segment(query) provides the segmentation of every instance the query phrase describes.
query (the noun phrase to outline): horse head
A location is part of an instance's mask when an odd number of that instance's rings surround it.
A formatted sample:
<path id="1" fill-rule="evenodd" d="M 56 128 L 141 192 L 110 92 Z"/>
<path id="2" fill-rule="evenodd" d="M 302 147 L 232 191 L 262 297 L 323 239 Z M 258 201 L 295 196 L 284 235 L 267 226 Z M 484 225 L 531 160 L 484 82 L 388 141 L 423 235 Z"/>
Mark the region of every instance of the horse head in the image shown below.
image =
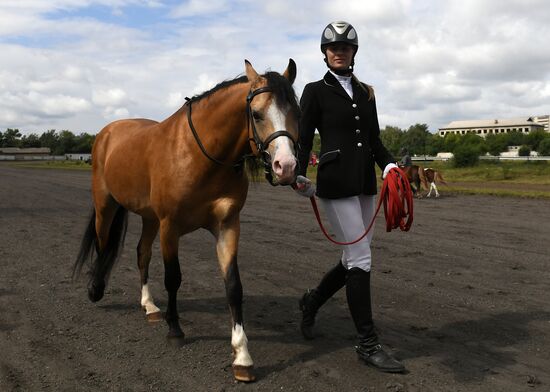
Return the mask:
<path id="1" fill-rule="evenodd" d="M 245 62 L 245 70 L 246 76 L 251 86 L 250 92 L 247 98 L 247 111 L 250 117 L 252 136 L 257 152 L 262 158 L 266 167 L 266 172 L 271 183 L 271 172 L 275 173 L 277 184 L 286 185 L 295 182 L 297 161 L 296 156 L 296 148 L 298 137 L 298 129 L 299 109 L 292 85 L 296 76 L 296 63 L 290 58 L 288 66 L 282 75 L 275 72 L 269 72 L 260 76 L 246 59 Z"/>

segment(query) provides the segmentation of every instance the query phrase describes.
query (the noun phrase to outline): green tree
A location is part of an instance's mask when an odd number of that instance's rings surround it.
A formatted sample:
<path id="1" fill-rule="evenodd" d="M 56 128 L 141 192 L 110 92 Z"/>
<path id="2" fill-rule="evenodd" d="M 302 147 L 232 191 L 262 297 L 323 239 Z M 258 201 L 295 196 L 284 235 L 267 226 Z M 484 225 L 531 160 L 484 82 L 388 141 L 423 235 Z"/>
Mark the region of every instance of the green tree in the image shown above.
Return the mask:
<path id="1" fill-rule="evenodd" d="M 43 133 L 42 134 L 39 138 L 42 147 L 46 147 L 50 148 L 51 152 L 53 153 L 56 149 L 59 143 L 59 135 L 55 132 L 57 131 L 53 129 L 47 131 Z"/>
<path id="2" fill-rule="evenodd" d="M 444 136 L 443 144 L 443 148 L 444 152 L 453 152 L 455 149 L 458 144 L 459 146 L 460 140 L 460 136 L 456 134 L 451 134 L 449 133 Z"/>
<path id="3" fill-rule="evenodd" d="M 530 156 L 531 149 L 530 148 L 528 145 L 522 145 L 519 149 L 518 151 L 518 155 L 522 157 Z"/>
<path id="4" fill-rule="evenodd" d="M 538 129 L 531 132 L 525 136 L 525 143 L 530 146 L 531 150 L 536 151 L 538 151 L 538 147 L 540 142 L 546 138 L 550 136 L 544 129 Z"/>
<path id="5" fill-rule="evenodd" d="M 433 156 L 437 155 L 437 153 L 446 151 L 445 150 L 444 145 L 444 138 L 440 136 L 437 134 L 432 134 L 427 138 L 426 153 L 428 155 Z"/>
<path id="6" fill-rule="evenodd" d="M 504 134 L 488 134 L 485 139 L 485 145 L 487 150 L 491 155 L 495 156 L 499 156 L 501 152 L 507 151 L 508 141 Z"/>
<path id="7" fill-rule="evenodd" d="M 396 157 L 400 155 L 400 150 L 403 146 L 402 141 L 404 133 L 403 130 L 398 127 L 394 126 L 386 126 L 382 131 L 381 129 L 380 137 L 384 145 L 392 155 L 396 156 Z"/>
<path id="8" fill-rule="evenodd" d="M 507 146 L 519 146 L 525 144 L 526 135 L 520 132 L 516 131 L 512 131 L 504 134 L 507 141 Z"/>
<path id="9" fill-rule="evenodd" d="M 93 143 L 95 139 L 95 135 L 91 135 L 87 133 L 82 133 L 75 137 L 75 144 L 74 151 L 70 151 L 72 152 L 81 153 L 91 153 Z"/>
<path id="10" fill-rule="evenodd" d="M 33 133 L 32 133 L 28 135 L 24 135 L 21 139 L 21 144 L 20 144 L 22 148 L 37 148 L 41 147 L 41 143 L 38 135 Z"/>
<path id="11" fill-rule="evenodd" d="M 456 146 L 453 152 L 453 157 L 451 161 L 453 166 L 458 167 L 462 167 L 475 166 L 479 161 L 480 150 L 478 146 L 470 144 L 461 144 Z"/>
<path id="12" fill-rule="evenodd" d="M 1 143 L 0 147 L 20 147 L 21 141 L 20 139 L 21 135 L 20 131 L 18 129 L 14 129 L 8 128 L 2 135 L 1 139 Z"/>
<path id="13" fill-rule="evenodd" d="M 550 156 L 550 137 L 546 137 L 539 143 L 537 151 L 540 155 L 546 156 Z"/>
<path id="14" fill-rule="evenodd" d="M 67 130 L 62 130 L 59 135 L 58 143 L 53 153 L 55 155 L 63 155 L 71 152 L 75 152 L 76 143 L 76 139 L 74 134 Z"/>
<path id="15" fill-rule="evenodd" d="M 417 124 L 410 126 L 403 136 L 402 145 L 408 149 L 410 154 L 426 154 L 426 149 L 430 135 L 427 124 L 421 124 L 417 123 Z"/>

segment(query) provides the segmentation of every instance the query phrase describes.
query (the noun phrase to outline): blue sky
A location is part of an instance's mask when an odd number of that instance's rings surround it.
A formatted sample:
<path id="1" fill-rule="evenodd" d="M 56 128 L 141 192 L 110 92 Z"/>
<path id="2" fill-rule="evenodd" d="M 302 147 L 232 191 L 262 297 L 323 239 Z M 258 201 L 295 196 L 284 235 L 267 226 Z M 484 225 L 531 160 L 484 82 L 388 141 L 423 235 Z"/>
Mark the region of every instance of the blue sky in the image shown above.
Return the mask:
<path id="1" fill-rule="evenodd" d="M 446 1 L 408 0 L 306 0 L 298 3 L 292 0 L 261 2 L 250 0 L 170 1 L 152 0 L 0 0 L 0 130 L 16 127 L 26 133 L 53 129 L 95 133 L 108 123 L 119 118 L 144 117 L 162 120 L 184 104 L 184 97 L 202 92 L 220 81 L 238 76 L 244 72 L 244 59 L 249 59 L 260 73 L 267 70 L 284 71 L 290 57 L 296 61 L 299 73 L 294 87 L 299 97 L 306 82 L 320 79 L 326 70 L 319 47 L 320 35 L 325 25 L 332 20 L 346 20 L 357 28 L 360 46 L 356 61 L 356 76 L 375 87 L 381 126 L 393 125 L 405 128 L 415 123 L 427 123 L 433 132 L 452 120 L 505 118 L 546 114 L 550 113 L 550 51 L 546 50 L 549 31 L 550 2 L 543 0 L 450 0 Z"/>

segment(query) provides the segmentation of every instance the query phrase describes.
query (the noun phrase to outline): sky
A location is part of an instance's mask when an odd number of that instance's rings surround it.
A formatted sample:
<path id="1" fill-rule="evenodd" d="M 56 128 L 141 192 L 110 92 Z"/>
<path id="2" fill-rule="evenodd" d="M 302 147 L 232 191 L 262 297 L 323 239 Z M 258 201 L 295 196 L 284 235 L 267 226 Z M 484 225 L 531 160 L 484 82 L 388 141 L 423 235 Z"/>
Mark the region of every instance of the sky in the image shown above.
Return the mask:
<path id="1" fill-rule="evenodd" d="M 356 28 L 360 40 L 354 73 L 361 80 L 375 87 L 380 125 L 406 128 L 417 123 L 426 123 L 432 132 L 454 120 L 495 119 L 550 114 L 550 0 L 282 0 L 276 1 L 232 0 L 0 0 L 0 131 L 17 127 L 23 134 L 44 132 L 51 129 L 95 133 L 115 119 L 140 117 L 163 120 L 184 104 L 184 98 L 205 91 L 222 81 L 244 74 L 244 60 L 248 59 L 258 72 L 274 71 L 284 72 L 290 57 L 297 62 L 298 75 L 294 87 L 299 98 L 306 83 L 321 79 L 327 69 L 319 45 L 323 29 L 330 21 L 345 20 Z"/>

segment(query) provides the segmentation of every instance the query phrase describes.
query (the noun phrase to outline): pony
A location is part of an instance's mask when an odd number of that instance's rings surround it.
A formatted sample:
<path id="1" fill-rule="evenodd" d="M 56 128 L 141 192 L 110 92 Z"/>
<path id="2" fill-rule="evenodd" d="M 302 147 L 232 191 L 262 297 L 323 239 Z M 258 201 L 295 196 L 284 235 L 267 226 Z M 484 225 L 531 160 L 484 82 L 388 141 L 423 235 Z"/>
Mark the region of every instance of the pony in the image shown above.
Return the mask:
<path id="1" fill-rule="evenodd" d="M 423 169 L 424 179 L 423 183 L 427 190 L 428 187 L 427 184 L 428 182 L 430 184 L 429 191 L 425 197 L 431 197 L 432 190 L 435 191 L 435 197 L 439 197 L 440 195 L 437 188 L 436 183 L 437 182 L 442 184 L 447 185 L 441 173 L 434 169 L 428 168 Z"/>
<path id="2" fill-rule="evenodd" d="M 421 190 L 421 183 L 427 191 L 426 197 L 431 197 L 432 191 L 435 191 L 435 197 L 440 197 L 436 184 L 436 182 L 447 185 L 441 173 L 435 169 L 429 168 L 424 168 L 418 165 L 412 165 L 410 166 L 403 166 L 401 167 L 407 176 L 414 194 L 420 197 L 420 193 L 416 194 Z"/>
<path id="3" fill-rule="evenodd" d="M 97 136 L 92 151 L 92 184 L 93 210 L 73 270 L 73 277 L 78 276 L 87 259 L 91 259 L 87 296 L 94 303 L 102 298 L 112 269 L 124 243 L 128 210 L 142 217 L 141 237 L 137 246 L 137 256 L 141 285 L 141 305 L 149 322 L 162 321 L 162 314 L 154 302 L 148 283 L 148 272 L 153 242 L 160 230 L 160 244 L 164 267 L 164 283 L 169 298 L 164 318 L 168 326 L 168 338 L 180 341 L 184 338 L 177 309 L 177 293 L 182 279 L 178 255 L 179 237 L 201 228 L 207 229 L 215 237 L 218 262 L 224 281 L 232 323 L 231 343 L 233 355 L 232 369 L 236 380 L 247 382 L 254 381 L 253 362 L 248 350 L 243 324 L 242 303 L 243 292 L 237 262 L 237 253 L 240 230 L 239 214 L 247 197 L 249 174 L 260 159 L 263 163 L 267 179 L 274 185 L 289 185 L 295 181 L 299 108 L 292 84 L 296 77 L 296 65 L 291 58 L 284 73 L 268 72 L 260 76 L 246 59 L 245 75 L 219 84 L 209 91 L 190 99 L 177 111 L 162 122 L 145 119 L 129 119 L 112 122 L 102 129 Z"/>

